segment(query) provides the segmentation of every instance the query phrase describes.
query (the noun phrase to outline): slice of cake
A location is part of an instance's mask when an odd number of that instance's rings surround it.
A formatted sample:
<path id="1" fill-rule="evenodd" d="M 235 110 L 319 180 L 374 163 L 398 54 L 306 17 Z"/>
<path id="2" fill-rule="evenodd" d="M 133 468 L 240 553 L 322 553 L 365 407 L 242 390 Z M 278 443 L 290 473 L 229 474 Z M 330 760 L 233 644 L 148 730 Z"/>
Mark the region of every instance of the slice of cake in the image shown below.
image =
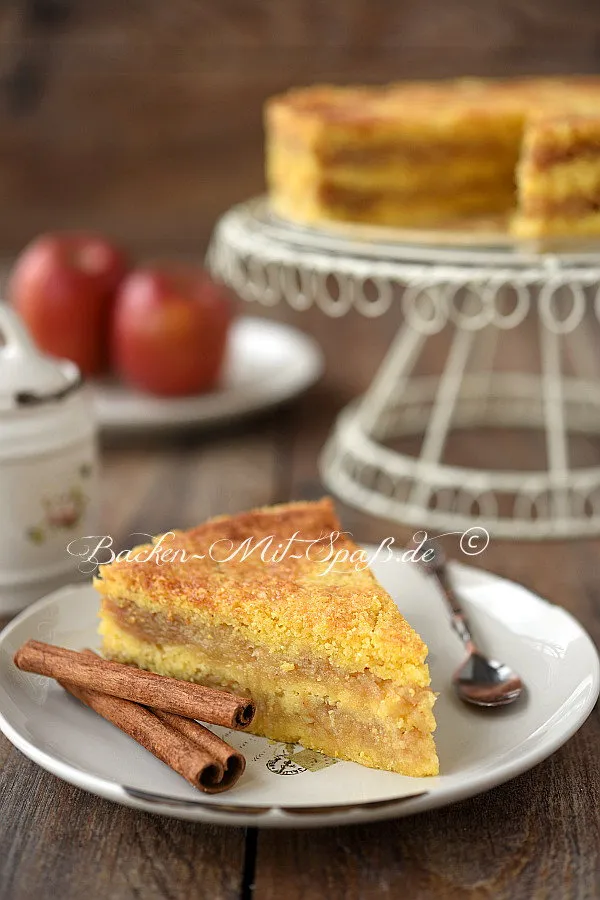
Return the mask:
<path id="1" fill-rule="evenodd" d="M 574 114 L 533 120 L 526 129 L 521 160 L 518 171 L 519 211 L 514 220 L 513 229 L 519 236 L 536 237 L 600 233 L 600 108 L 595 115 Z"/>
<path id="2" fill-rule="evenodd" d="M 438 763 L 432 735 L 435 726 L 426 647 L 358 556 L 358 548 L 342 531 L 330 500 L 289 504 L 216 519 L 190 531 L 170 533 L 130 552 L 127 558 L 101 567 L 96 586 L 102 596 L 100 629 L 105 656 L 163 674 L 231 690 L 251 697 L 258 707 L 251 731 L 282 742 L 296 742 L 329 755 L 417 777 L 438 773 Z"/>

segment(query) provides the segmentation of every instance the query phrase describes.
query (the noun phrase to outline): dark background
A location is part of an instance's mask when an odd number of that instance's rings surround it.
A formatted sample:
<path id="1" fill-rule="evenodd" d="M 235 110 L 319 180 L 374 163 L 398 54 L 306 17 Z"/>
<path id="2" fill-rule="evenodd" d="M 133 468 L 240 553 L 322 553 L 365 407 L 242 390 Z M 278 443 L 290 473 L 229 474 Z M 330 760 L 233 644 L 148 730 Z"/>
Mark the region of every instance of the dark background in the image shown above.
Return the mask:
<path id="1" fill-rule="evenodd" d="M 0 3 L 0 253 L 8 257 L 41 229 L 95 227 L 123 240 L 142 253 L 202 252 L 217 215 L 232 203 L 260 191 L 263 187 L 261 106 L 264 98 L 293 84 L 315 82 L 384 81 L 397 78 L 599 71 L 600 58 L 600 6 L 597 0 L 411 0 L 203 0 L 10 0 Z"/>

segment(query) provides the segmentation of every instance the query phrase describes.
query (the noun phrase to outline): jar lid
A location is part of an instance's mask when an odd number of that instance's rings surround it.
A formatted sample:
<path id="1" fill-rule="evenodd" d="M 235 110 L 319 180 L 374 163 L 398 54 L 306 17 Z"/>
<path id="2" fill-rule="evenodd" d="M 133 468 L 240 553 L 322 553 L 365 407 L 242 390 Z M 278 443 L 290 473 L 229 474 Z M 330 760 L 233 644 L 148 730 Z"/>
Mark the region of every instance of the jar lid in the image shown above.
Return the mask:
<path id="1" fill-rule="evenodd" d="M 80 386 L 81 378 L 78 368 L 72 363 L 66 360 L 57 360 L 41 352 L 34 344 L 17 313 L 5 303 L 0 303 L 0 412 L 30 407 L 35 405 L 59 400 Z"/>

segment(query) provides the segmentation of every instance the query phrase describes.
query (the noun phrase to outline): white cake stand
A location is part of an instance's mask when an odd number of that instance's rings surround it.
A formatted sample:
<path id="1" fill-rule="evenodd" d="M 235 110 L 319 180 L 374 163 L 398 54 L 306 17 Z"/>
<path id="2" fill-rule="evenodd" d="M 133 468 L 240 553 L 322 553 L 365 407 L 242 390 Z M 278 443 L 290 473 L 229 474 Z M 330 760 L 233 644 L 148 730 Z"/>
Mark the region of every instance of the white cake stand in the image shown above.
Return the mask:
<path id="1" fill-rule="evenodd" d="M 271 305 L 284 301 L 298 311 L 314 305 L 333 318 L 355 309 L 367 317 L 381 316 L 396 302 L 402 305 L 403 323 L 367 392 L 341 413 L 321 457 L 324 482 L 346 502 L 372 514 L 439 532 L 468 530 L 478 523 L 494 537 L 533 539 L 600 534 L 600 465 L 575 467 L 570 446 L 573 435 L 600 435 L 600 256 L 597 248 L 574 245 L 541 249 L 516 244 L 498 232 L 403 232 L 354 226 L 318 230 L 291 225 L 275 218 L 262 198 L 232 208 L 217 224 L 208 259 L 214 273 L 245 299 Z M 544 435 L 539 466 L 528 472 L 513 468 L 469 467 L 451 465 L 444 459 L 449 437 L 456 429 L 531 428 Z M 415 456 L 396 450 L 393 443 L 408 436 L 423 437 Z M 528 371 L 514 368 L 514 348 L 520 343 L 532 359 Z M 427 359 L 436 362 L 427 372 Z"/>

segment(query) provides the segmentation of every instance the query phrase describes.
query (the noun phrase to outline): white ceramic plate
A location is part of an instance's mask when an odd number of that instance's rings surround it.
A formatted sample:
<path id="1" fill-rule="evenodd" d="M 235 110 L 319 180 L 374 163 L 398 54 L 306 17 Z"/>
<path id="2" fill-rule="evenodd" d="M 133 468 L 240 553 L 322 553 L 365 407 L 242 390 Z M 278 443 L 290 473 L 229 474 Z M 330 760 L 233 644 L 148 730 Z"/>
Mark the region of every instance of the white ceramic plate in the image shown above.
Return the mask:
<path id="1" fill-rule="evenodd" d="M 581 726 L 599 695 L 599 660 L 590 638 L 570 615 L 519 586 L 483 572 L 458 565 L 453 568 L 455 581 L 484 648 L 516 669 L 528 685 L 527 696 L 510 709 L 480 710 L 461 705 L 450 688 L 450 675 L 463 656 L 461 645 L 449 626 L 445 609 L 431 582 L 412 564 L 395 559 L 375 561 L 374 571 L 398 603 L 401 610 L 429 644 L 433 688 L 440 693 L 435 709 L 438 725 L 436 736 L 442 775 L 419 780 L 338 761 L 325 766 L 326 758 L 302 766 L 301 748 L 290 749 L 258 737 L 215 728 L 246 754 L 247 769 L 237 786 L 223 795 L 207 796 L 200 793 L 128 737 L 65 694 L 53 681 L 17 671 L 11 660 L 15 650 L 29 637 L 77 648 L 96 645 L 97 599 L 91 586 L 63 588 L 26 610 L 0 635 L 0 728 L 23 753 L 54 774 L 88 791 L 126 805 L 181 818 L 223 824 L 280 827 L 333 825 L 397 817 L 444 805 L 477 794 L 519 774 L 551 754 Z"/>
<path id="2" fill-rule="evenodd" d="M 108 380 L 89 383 L 99 422 L 103 430 L 122 431 L 171 428 L 206 427 L 221 423 L 283 403 L 305 390 L 319 378 L 323 369 L 323 357 L 320 349 L 314 340 L 290 326 L 257 318 L 243 317 L 233 323 L 220 386 L 209 393 L 187 397 L 166 399 L 149 396 L 130 389 L 116 381 Z"/>

